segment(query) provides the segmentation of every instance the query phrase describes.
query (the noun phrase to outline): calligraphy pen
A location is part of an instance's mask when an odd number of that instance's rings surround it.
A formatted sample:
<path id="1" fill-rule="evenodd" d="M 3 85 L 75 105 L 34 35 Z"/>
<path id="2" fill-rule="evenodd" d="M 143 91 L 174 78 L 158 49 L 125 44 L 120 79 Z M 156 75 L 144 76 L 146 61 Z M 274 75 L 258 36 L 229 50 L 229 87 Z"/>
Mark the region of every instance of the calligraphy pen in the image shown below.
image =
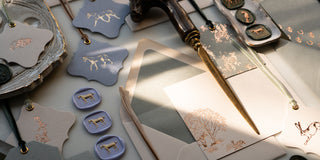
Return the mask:
<path id="1" fill-rule="evenodd" d="M 195 49 L 198 53 L 198 55 L 207 67 L 225 93 L 237 109 L 246 120 L 248 123 L 259 136 L 260 133 L 258 129 L 242 104 L 236 95 L 218 69 L 205 50 L 200 42 L 200 34 L 198 30 L 192 22 L 188 15 L 176 0 L 130 0 L 130 13 L 131 17 L 134 22 L 139 22 L 143 20 L 143 16 L 147 13 L 150 8 L 154 7 L 158 7 L 165 11 L 169 17 L 170 20 L 173 24 L 175 28 L 178 32 L 182 40 L 189 45 Z"/>

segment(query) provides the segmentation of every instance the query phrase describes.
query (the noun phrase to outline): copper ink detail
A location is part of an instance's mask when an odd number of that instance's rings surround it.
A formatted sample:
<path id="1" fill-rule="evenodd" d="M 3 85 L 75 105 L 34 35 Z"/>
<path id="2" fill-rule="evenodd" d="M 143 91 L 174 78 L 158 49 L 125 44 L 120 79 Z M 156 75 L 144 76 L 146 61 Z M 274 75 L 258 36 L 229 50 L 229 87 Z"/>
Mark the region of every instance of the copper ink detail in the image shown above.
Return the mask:
<path id="1" fill-rule="evenodd" d="M 218 113 L 213 111 L 209 108 L 205 108 L 207 109 L 199 109 L 187 114 L 184 118 L 186 124 L 192 133 L 195 138 L 197 142 L 203 150 L 211 153 L 217 150 L 218 150 L 217 144 L 223 142 L 223 139 L 218 138 L 218 134 L 222 134 L 221 133 L 226 131 L 226 119 L 223 117 Z"/>
<path id="2" fill-rule="evenodd" d="M 47 124 L 42 122 L 39 116 L 35 116 L 34 119 L 34 121 L 38 123 L 39 127 L 37 130 L 38 133 L 37 133 L 35 137 L 37 141 L 44 143 L 47 143 L 49 141 L 47 127 L 46 129 L 47 125 Z"/>
<path id="3" fill-rule="evenodd" d="M 296 37 L 296 39 L 295 39 L 298 43 L 302 43 L 302 39 L 300 37 Z"/>
<path id="4" fill-rule="evenodd" d="M 293 31 L 292 27 L 287 27 L 287 31 L 291 33 L 293 32 Z"/>
<path id="5" fill-rule="evenodd" d="M 313 33 L 314 32 L 309 32 L 308 34 L 310 38 L 315 38 L 315 37 Z"/>
<path id="6" fill-rule="evenodd" d="M 300 131 L 300 135 L 302 136 L 306 136 L 307 138 L 307 139 L 304 144 L 305 145 L 307 145 L 309 141 L 310 141 L 313 136 L 315 136 L 318 131 L 319 129 L 320 131 L 320 122 L 313 122 L 310 124 L 309 125 L 306 129 L 303 130 L 301 127 L 300 122 L 296 122 L 298 123 L 295 123 L 295 125 L 298 129 Z"/>
<path id="7" fill-rule="evenodd" d="M 228 32 L 227 25 L 223 24 L 220 24 L 216 25 L 216 30 L 212 31 L 216 33 L 214 35 L 216 43 L 220 43 L 223 42 L 228 41 L 230 40 L 230 36 Z"/>
<path id="8" fill-rule="evenodd" d="M 304 33 L 302 29 L 301 29 L 296 32 L 300 35 L 303 35 Z"/>
<path id="9" fill-rule="evenodd" d="M 14 50 L 18 48 L 23 48 L 28 45 L 32 42 L 32 39 L 30 38 L 22 38 L 24 39 L 19 39 L 14 41 L 10 43 L 10 50 Z"/>
<path id="10" fill-rule="evenodd" d="M 95 27 L 99 21 L 106 22 L 104 23 L 108 23 L 110 22 L 112 17 L 117 18 L 115 19 L 120 19 L 120 17 L 119 17 L 111 10 L 105 10 L 107 11 L 102 11 L 102 12 L 98 14 L 99 13 L 87 13 L 87 19 L 90 19 L 92 17 L 95 19 L 94 24 Z"/>
<path id="11" fill-rule="evenodd" d="M 314 44 L 313 41 L 309 40 L 305 42 L 307 43 L 307 44 L 311 46 Z"/>
<path id="12" fill-rule="evenodd" d="M 231 150 L 235 151 L 244 147 L 243 145 L 246 144 L 245 141 L 241 140 L 236 141 L 236 143 L 233 139 L 230 144 L 228 144 L 226 148 L 228 152 L 229 151 Z"/>
<path id="13" fill-rule="evenodd" d="M 226 53 L 222 54 L 222 57 L 221 58 L 223 62 L 223 66 L 224 66 L 223 72 L 231 72 L 236 70 L 238 65 L 239 67 L 241 64 L 241 62 L 239 62 L 237 57 L 235 53 L 236 52 L 233 52 L 229 53 L 228 54 Z"/>

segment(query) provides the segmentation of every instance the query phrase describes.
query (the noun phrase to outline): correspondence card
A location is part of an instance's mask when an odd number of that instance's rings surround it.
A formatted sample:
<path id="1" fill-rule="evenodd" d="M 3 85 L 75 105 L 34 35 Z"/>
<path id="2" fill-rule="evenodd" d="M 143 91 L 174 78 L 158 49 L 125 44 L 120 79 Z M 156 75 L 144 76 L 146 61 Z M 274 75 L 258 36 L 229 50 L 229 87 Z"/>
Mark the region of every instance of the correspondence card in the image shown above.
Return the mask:
<path id="1" fill-rule="evenodd" d="M 136 114 L 139 119 L 156 151 L 160 155 L 160 159 L 194 159 L 194 157 L 205 157 L 183 122 L 169 98 L 165 93 L 164 88 L 195 76 L 199 76 L 206 71 L 206 67 L 199 60 L 192 58 L 177 51 L 166 47 L 147 39 L 144 39 L 139 42 L 126 85 L 126 90 L 128 90 L 131 98 L 131 104 Z M 257 158 L 263 155 L 262 159 L 267 160 L 277 157 L 284 154 L 283 150 L 273 143 L 264 141 L 255 144 L 254 146 L 243 149 L 239 152 L 233 154 L 222 159 L 229 160 L 240 157 L 246 159 L 243 157 Z M 141 139 L 136 137 L 139 136 L 133 128 L 133 124 L 125 119 L 120 109 L 122 117 L 122 122 L 138 151 L 142 159 L 149 159 L 147 153 L 148 148 L 143 147 Z M 268 154 L 265 154 L 268 147 Z M 247 125 L 244 121 L 243 125 Z M 247 127 L 250 131 L 252 129 Z"/>
<path id="2" fill-rule="evenodd" d="M 233 105 L 210 73 L 207 72 L 165 88 L 166 93 L 167 93 L 180 115 L 184 120 L 186 124 L 201 148 L 209 159 L 216 159 L 221 158 L 238 150 L 267 138 L 281 131 L 284 119 L 285 110 L 288 106 L 288 101 L 260 70 L 255 69 L 230 78 L 227 80 L 243 104 L 260 131 L 261 135 L 256 134 Z"/>

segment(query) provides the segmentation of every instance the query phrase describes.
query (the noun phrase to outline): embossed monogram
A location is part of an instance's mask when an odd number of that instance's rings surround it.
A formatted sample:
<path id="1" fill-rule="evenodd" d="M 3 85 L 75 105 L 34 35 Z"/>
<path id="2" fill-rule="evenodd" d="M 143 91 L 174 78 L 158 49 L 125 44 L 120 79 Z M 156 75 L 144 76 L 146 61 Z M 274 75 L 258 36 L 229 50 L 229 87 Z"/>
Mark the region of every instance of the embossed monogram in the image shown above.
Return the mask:
<path id="1" fill-rule="evenodd" d="M 94 24 L 95 27 L 99 21 L 106 22 L 104 23 L 108 23 L 110 22 L 112 17 L 117 18 L 115 19 L 120 19 L 120 17 L 119 17 L 111 10 L 105 10 L 107 11 L 102 11 L 102 12 L 98 14 L 99 13 L 87 13 L 87 19 L 90 19 L 92 17 L 95 19 Z"/>
<path id="2" fill-rule="evenodd" d="M 98 127 L 98 123 L 100 122 L 104 124 L 106 124 L 105 119 L 104 121 L 105 116 L 101 116 L 103 117 L 100 117 L 96 119 L 94 119 L 88 120 L 89 123 L 93 123 L 96 127 L 97 129 Z"/>
<path id="3" fill-rule="evenodd" d="M 118 150 L 118 148 L 116 144 L 119 142 L 115 141 L 113 142 L 112 142 L 108 144 L 104 145 L 100 145 L 100 148 L 105 148 L 110 154 L 110 148 L 114 148 Z"/>
<path id="4" fill-rule="evenodd" d="M 28 45 L 32 42 L 32 39 L 30 38 L 21 38 L 23 39 L 19 39 L 14 41 L 10 43 L 10 50 L 14 50 L 18 48 L 23 48 Z"/>

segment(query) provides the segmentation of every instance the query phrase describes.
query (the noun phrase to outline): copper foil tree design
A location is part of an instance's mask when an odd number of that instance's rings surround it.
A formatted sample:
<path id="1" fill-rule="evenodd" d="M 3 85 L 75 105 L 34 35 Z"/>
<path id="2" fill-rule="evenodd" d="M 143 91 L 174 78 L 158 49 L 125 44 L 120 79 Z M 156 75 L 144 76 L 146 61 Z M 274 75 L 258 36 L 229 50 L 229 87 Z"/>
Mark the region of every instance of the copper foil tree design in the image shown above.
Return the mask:
<path id="1" fill-rule="evenodd" d="M 222 142 L 224 140 L 218 138 L 218 134 L 222 132 L 226 131 L 226 119 L 216 112 L 215 112 L 209 108 L 205 108 L 207 109 L 202 109 L 194 110 L 193 112 L 189 113 L 184 117 L 186 124 L 192 133 L 196 140 L 204 151 L 213 152 L 218 149 L 216 145 Z"/>

